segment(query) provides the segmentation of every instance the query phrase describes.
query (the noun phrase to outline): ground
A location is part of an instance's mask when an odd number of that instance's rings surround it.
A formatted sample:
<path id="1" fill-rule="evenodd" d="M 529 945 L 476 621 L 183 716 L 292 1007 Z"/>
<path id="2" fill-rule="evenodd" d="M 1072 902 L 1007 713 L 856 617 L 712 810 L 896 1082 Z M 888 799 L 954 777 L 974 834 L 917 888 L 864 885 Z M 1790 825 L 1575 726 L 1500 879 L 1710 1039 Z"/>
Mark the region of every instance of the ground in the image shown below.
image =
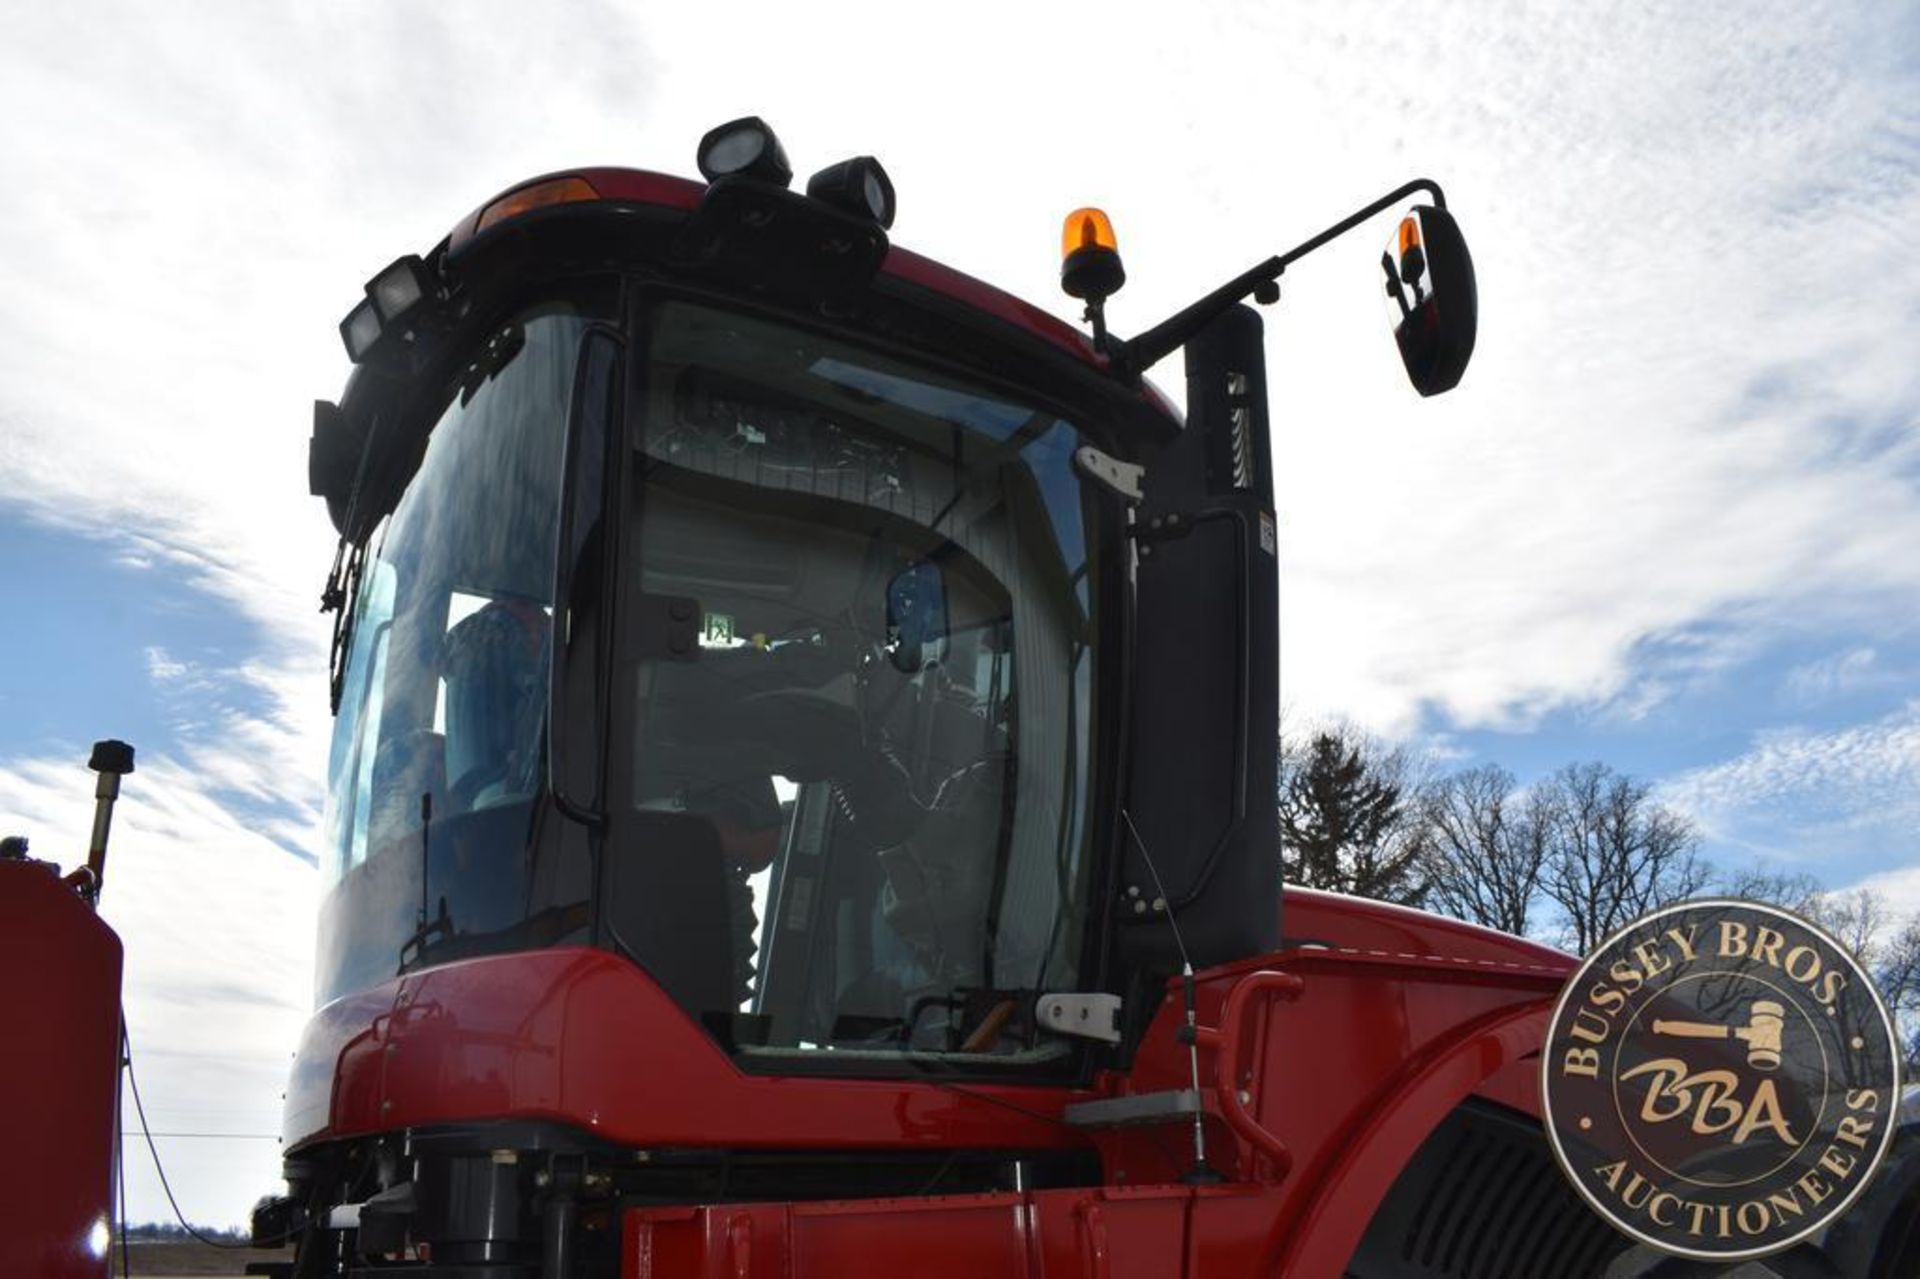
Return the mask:
<path id="1" fill-rule="evenodd" d="M 134 1241 L 128 1245 L 132 1276 L 167 1276 L 171 1279 L 214 1279 L 218 1277 L 242 1275 L 248 1262 L 287 1260 L 290 1254 L 284 1250 L 244 1249 L 219 1248 L 193 1241 Z M 111 1274 L 120 1275 L 120 1253 L 116 1245 L 112 1259 Z"/>

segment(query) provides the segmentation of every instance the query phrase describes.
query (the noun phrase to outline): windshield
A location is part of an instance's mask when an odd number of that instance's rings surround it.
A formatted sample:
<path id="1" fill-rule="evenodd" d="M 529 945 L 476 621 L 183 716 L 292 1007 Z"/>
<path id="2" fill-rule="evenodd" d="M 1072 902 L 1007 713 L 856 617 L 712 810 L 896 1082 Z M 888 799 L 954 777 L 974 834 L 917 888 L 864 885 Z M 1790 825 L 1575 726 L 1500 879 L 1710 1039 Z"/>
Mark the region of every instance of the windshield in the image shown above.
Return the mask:
<path id="1" fill-rule="evenodd" d="M 623 572 L 628 661 L 614 702 L 633 709 L 613 764 L 627 789 L 609 839 L 603 916 L 609 932 L 727 1047 L 745 1056 L 896 1057 L 903 1053 L 1026 1059 L 1067 1055 L 1032 1025 L 1034 993 L 1075 987 L 1089 887 L 1086 820 L 1095 650 L 1085 495 L 1073 467 L 1077 428 L 1046 410 L 783 324 L 672 302 L 656 310 L 633 458 L 633 500 Z"/>
<path id="2" fill-rule="evenodd" d="M 532 305 L 494 329 L 450 391 L 402 497 L 373 539 L 361 583 L 331 754 L 324 834 L 328 887 L 322 909 L 316 983 L 320 1002 L 383 981 L 413 963 L 586 936 L 587 875 L 540 864 L 532 839 L 537 797 L 544 784 L 544 735 L 562 462 L 579 338 L 606 304 L 577 299 Z"/>

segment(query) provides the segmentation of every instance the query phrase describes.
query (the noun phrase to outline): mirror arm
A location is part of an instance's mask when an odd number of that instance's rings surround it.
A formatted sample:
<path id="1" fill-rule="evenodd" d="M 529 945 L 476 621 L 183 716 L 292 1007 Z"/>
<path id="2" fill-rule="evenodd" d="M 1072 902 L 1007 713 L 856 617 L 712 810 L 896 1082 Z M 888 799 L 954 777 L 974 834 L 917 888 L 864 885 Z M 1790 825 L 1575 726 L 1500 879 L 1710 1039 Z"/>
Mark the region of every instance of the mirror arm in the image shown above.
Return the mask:
<path id="1" fill-rule="evenodd" d="M 1287 266 L 1416 192 L 1430 193 L 1437 208 L 1446 208 L 1444 193 L 1436 182 L 1422 178 L 1406 183 L 1284 253 L 1267 259 L 1159 324 L 1125 341 L 1110 339 L 1102 344 L 1115 372 L 1131 383 L 1158 361 L 1182 346 L 1226 309 L 1252 294 L 1262 303 L 1277 300 L 1276 282 Z"/>

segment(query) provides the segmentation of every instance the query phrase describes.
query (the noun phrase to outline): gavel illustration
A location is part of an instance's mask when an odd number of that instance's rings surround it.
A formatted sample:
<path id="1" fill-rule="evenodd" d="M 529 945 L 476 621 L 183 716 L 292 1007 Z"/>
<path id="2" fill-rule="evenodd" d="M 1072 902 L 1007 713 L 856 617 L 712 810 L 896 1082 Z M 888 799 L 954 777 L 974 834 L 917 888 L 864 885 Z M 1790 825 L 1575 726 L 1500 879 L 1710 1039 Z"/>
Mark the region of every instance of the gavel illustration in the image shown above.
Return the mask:
<path id="1" fill-rule="evenodd" d="M 1750 1008 L 1747 1026 L 1737 1028 L 1715 1023 L 1657 1019 L 1651 1024 L 1654 1034 L 1703 1039 L 1739 1039 L 1746 1041 L 1748 1065 L 1758 1070 L 1771 1071 L 1779 1066 L 1781 1058 L 1785 1009 L 1782 1004 L 1768 1000 L 1755 1000 Z"/>

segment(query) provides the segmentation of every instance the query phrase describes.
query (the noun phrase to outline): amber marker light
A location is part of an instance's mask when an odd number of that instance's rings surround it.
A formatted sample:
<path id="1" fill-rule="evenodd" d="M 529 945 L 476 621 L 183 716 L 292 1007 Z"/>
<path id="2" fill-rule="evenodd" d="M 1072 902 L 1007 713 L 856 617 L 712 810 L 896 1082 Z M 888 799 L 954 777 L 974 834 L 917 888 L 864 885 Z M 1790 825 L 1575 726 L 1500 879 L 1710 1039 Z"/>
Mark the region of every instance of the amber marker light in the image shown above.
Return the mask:
<path id="1" fill-rule="evenodd" d="M 486 207 L 477 221 L 476 234 L 486 231 L 492 227 L 537 209 L 568 203 L 597 200 L 600 196 L 593 186 L 580 176 L 567 176 L 540 181 L 511 192 Z"/>

